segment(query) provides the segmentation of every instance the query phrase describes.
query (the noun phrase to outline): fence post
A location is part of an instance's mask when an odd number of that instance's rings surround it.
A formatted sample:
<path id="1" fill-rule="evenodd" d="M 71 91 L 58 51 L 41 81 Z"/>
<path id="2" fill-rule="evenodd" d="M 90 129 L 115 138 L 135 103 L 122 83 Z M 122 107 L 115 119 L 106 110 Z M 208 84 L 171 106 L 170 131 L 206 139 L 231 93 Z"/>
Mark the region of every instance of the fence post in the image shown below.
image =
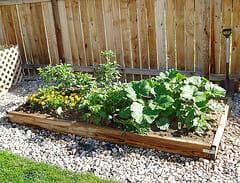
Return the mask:
<path id="1" fill-rule="evenodd" d="M 60 23 L 60 19 L 58 5 L 57 0 L 51 0 L 52 4 L 53 11 L 54 21 L 56 34 L 57 40 L 57 44 L 59 55 L 59 57 L 62 63 L 66 62 L 65 61 L 64 54 L 63 44 L 62 33 Z"/>

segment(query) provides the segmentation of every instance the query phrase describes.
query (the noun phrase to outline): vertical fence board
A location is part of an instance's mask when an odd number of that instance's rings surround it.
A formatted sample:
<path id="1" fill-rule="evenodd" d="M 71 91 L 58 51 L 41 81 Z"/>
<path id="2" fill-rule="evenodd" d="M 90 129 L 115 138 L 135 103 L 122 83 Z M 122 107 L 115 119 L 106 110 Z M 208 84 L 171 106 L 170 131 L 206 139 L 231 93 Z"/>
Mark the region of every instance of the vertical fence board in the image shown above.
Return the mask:
<path id="1" fill-rule="evenodd" d="M 165 29 L 166 29 L 165 15 L 165 11 L 166 1 L 164 0 L 157 0 L 156 3 L 156 26 L 157 44 L 157 51 L 158 61 L 157 59 L 158 64 L 158 68 L 161 69 L 165 69 L 167 68 L 166 57 L 166 34 Z"/>
<path id="2" fill-rule="evenodd" d="M 209 54 L 209 46 L 210 30 L 209 32 L 210 24 L 209 18 L 210 12 L 210 1 L 206 0 L 199 1 L 197 0 L 195 3 L 196 10 L 195 11 L 195 50 L 196 60 L 195 65 L 196 71 L 201 72 L 205 75 L 208 75 Z"/>
<path id="3" fill-rule="evenodd" d="M 48 52 L 50 60 L 50 64 L 58 64 L 59 62 L 59 58 L 57 42 L 56 34 L 54 25 L 53 12 L 52 6 L 51 2 L 44 2 L 46 3 L 42 3 L 42 7 L 43 15 L 44 25 L 46 34 L 47 44 Z"/>
<path id="4" fill-rule="evenodd" d="M 211 66 L 210 64 L 211 69 L 211 73 L 215 73 L 219 74 L 220 72 L 221 54 L 221 15 L 221 1 L 217 0 L 211 0 L 211 9 L 212 13 L 211 18 Z"/>
<path id="5" fill-rule="evenodd" d="M 113 14 L 112 9 L 112 2 L 114 1 L 110 0 L 103 0 L 103 7 L 104 15 L 104 19 L 106 34 L 107 49 L 109 50 L 113 50 L 115 52 L 116 49 L 115 48 L 114 34 L 113 31 L 114 31 L 112 15 Z"/>
<path id="6" fill-rule="evenodd" d="M 28 21 L 26 19 L 27 16 L 29 16 L 27 13 L 25 5 L 17 5 L 18 14 L 19 14 L 20 27 L 22 34 L 23 38 L 23 42 L 25 50 L 26 58 L 26 63 L 28 64 L 32 64 L 34 63 L 32 53 L 33 52 L 32 49 L 30 42 L 30 36 L 27 31 L 27 27 L 26 27 L 28 23 Z"/>
<path id="7" fill-rule="evenodd" d="M 223 28 L 227 27 L 231 27 L 231 21 L 232 5 L 232 0 L 222 0 L 222 26 Z M 222 34 L 221 37 L 221 58 L 220 69 L 220 73 L 223 74 L 226 72 L 226 47 L 225 38 Z"/>
<path id="8" fill-rule="evenodd" d="M 177 69 L 182 70 L 186 69 L 185 68 L 185 61 L 184 54 L 185 50 L 183 45 L 184 41 L 184 7 L 185 3 L 184 0 L 177 0 L 176 3 L 176 35 L 176 42 L 177 60 Z"/>
<path id="9" fill-rule="evenodd" d="M 112 14 L 113 21 L 113 25 L 114 43 L 116 51 L 116 58 L 119 65 L 123 66 L 123 56 L 122 44 L 121 33 L 121 24 L 120 7 L 120 0 L 116 0 L 112 1 L 112 10 L 113 16 Z"/>
<path id="10" fill-rule="evenodd" d="M 31 7 L 31 12 L 30 12 L 32 16 L 30 17 L 32 17 L 31 22 L 32 20 L 32 25 L 29 26 L 32 27 L 32 33 L 34 42 L 33 45 L 35 45 L 35 51 L 36 51 L 34 59 L 38 60 L 38 63 L 49 64 L 50 62 L 48 51 L 47 47 L 47 43 L 45 30 L 43 18 L 42 6 L 41 3 L 33 3 Z"/>
<path id="11" fill-rule="evenodd" d="M 121 25 L 122 39 L 124 54 L 124 66 L 122 67 L 133 68 L 133 64 L 131 56 L 132 51 L 131 48 L 131 38 L 130 31 L 129 26 L 130 28 L 129 10 L 129 5 L 127 1 L 123 1 L 121 0 L 120 3 L 121 21 Z M 126 79 L 131 80 L 133 80 L 133 75 L 129 75 Z M 125 76 L 126 78 L 126 75 Z"/>
<path id="12" fill-rule="evenodd" d="M 3 6 L 2 9 L 1 13 L 2 13 L 3 30 L 4 32 L 6 44 L 16 44 L 17 42 L 15 34 L 15 31 L 13 23 L 12 15 L 11 10 L 11 6 Z"/>
<path id="13" fill-rule="evenodd" d="M 86 60 L 87 66 L 91 66 L 93 64 L 92 59 L 93 61 L 92 51 L 90 35 L 89 28 L 88 16 L 87 1 L 85 0 L 81 0 L 80 3 L 80 10 L 82 21 L 83 32 L 85 47 L 86 56 Z"/>
<path id="14" fill-rule="evenodd" d="M 130 22 L 131 40 L 132 57 L 133 65 L 134 68 L 140 68 L 140 63 L 139 48 L 138 33 L 137 20 L 138 22 L 137 15 L 137 4 L 136 0 L 130 0 L 129 8 L 130 18 Z M 135 80 L 135 76 L 134 74 L 134 78 Z"/>
<path id="15" fill-rule="evenodd" d="M 67 26 L 69 33 L 70 44 L 72 55 L 72 64 L 75 65 L 79 65 L 80 61 L 79 60 L 79 55 L 78 48 L 76 40 L 77 40 L 76 38 L 74 26 L 75 24 L 73 17 L 72 6 L 72 1 L 70 0 L 66 0 L 65 3 L 66 10 L 67 22 Z"/>
<path id="16" fill-rule="evenodd" d="M 194 1 L 192 0 L 186 0 L 184 8 L 184 45 L 184 54 L 185 66 L 185 70 L 190 71 L 194 71 Z"/>
<path id="17" fill-rule="evenodd" d="M 175 0 L 167 0 L 166 3 L 166 23 L 167 47 L 167 63 L 168 68 L 176 68 L 176 64 L 175 49 L 175 38 L 176 34 L 175 27 Z M 159 12 L 161 10 L 156 10 L 156 12 Z M 156 17 L 158 17 L 158 14 L 156 14 Z M 155 1 L 158 2 L 158 0 Z M 158 9 L 160 9 L 159 7 Z M 159 44 L 161 44 L 160 42 Z"/>
<path id="18" fill-rule="evenodd" d="M 72 13 L 74 24 L 74 30 L 78 52 L 79 65 L 82 66 L 82 65 L 84 66 L 88 65 L 86 63 L 86 54 L 84 46 L 84 40 L 82 24 L 81 17 L 80 8 L 80 4 L 79 0 L 73 0 L 72 2 L 71 0 L 72 9 Z"/>
<path id="19" fill-rule="evenodd" d="M 63 48 L 64 52 L 65 62 L 69 64 L 72 64 L 72 54 L 70 42 L 68 27 L 68 22 L 66 12 L 65 1 L 63 0 L 59 0 L 58 2 L 57 0 L 58 6 L 58 8 L 60 20 L 60 24 L 61 32 L 63 43 Z"/>
<path id="20" fill-rule="evenodd" d="M 16 6 L 17 5 L 13 6 L 12 5 L 11 10 L 12 15 L 14 30 L 15 30 L 15 34 L 16 38 L 20 53 L 20 55 L 19 55 L 21 63 L 26 63 L 26 59 L 25 54 L 23 40 L 22 35 L 19 23 L 19 19 Z M 1 21 L 0 23 L 1 25 Z"/>
<path id="21" fill-rule="evenodd" d="M 79 56 L 79 52 L 77 43 L 76 39 L 77 40 L 75 32 L 75 21 L 73 17 L 72 1 L 70 0 L 66 0 L 65 3 L 67 19 L 69 35 L 70 42 L 72 55 L 72 64 L 75 65 L 79 65 L 80 63 Z"/>
<path id="22" fill-rule="evenodd" d="M 233 0 L 233 32 L 232 53 L 231 74 L 239 74 L 240 62 L 239 63 L 240 57 L 240 1 L 238 0 Z"/>
<path id="23" fill-rule="evenodd" d="M 99 48 L 102 52 L 103 51 L 107 49 L 106 46 L 106 42 L 104 23 L 103 9 L 103 5 L 102 0 L 95 0 L 96 13 L 97 17 L 95 18 L 97 18 L 96 23 L 98 35 L 99 44 Z M 102 63 L 104 61 L 102 57 L 100 57 L 100 63 Z"/>
<path id="24" fill-rule="evenodd" d="M 100 62 L 100 51 L 98 43 L 99 43 L 98 37 L 97 34 L 96 21 L 97 21 L 96 17 L 95 4 L 95 0 L 89 0 L 87 4 L 88 13 L 89 17 L 89 28 L 91 43 L 93 58 L 93 65 L 101 63 Z"/>
<path id="25" fill-rule="evenodd" d="M 157 53 L 156 36 L 156 29 L 155 12 L 156 14 L 155 7 L 155 0 L 146 0 L 147 13 L 147 17 L 148 27 L 147 26 L 148 32 L 148 44 L 149 54 L 149 58 L 150 66 L 149 64 L 150 69 L 157 69 Z"/>

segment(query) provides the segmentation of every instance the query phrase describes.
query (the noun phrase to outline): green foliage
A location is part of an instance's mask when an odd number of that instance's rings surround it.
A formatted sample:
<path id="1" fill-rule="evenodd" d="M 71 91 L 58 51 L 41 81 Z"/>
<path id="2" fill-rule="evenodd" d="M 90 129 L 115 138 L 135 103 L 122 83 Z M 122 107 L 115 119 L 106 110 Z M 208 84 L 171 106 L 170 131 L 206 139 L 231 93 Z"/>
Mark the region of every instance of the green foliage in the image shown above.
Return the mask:
<path id="1" fill-rule="evenodd" d="M 105 57 L 107 62 L 98 66 L 95 71 L 95 77 L 89 74 L 83 73 L 74 73 L 69 65 L 49 66 L 39 70 L 40 75 L 46 82 L 45 87 L 36 94 L 30 97 L 29 102 L 32 109 L 42 108 L 54 112 L 59 109 L 67 111 L 73 110 L 85 115 L 85 119 L 96 124 L 109 125 L 109 123 L 124 130 L 140 133 L 147 133 L 152 129 L 167 130 L 171 127 L 186 128 L 190 130 L 194 130 L 198 133 L 204 133 L 207 129 L 211 127 L 211 113 L 222 111 L 222 106 L 216 101 L 225 95 L 225 90 L 209 81 L 203 77 L 197 76 L 187 77 L 176 70 L 169 70 L 165 72 L 161 72 L 159 76 L 144 80 L 120 84 L 119 79 L 120 75 L 118 71 L 118 66 L 114 60 L 115 55 L 111 50 L 100 53 Z"/>
<path id="2" fill-rule="evenodd" d="M 132 102 L 130 105 L 122 109 L 119 116 L 124 119 L 131 119 L 140 126 L 142 125 L 149 129 L 154 126 L 155 126 L 161 130 L 167 130 L 170 126 L 171 123 L 180 123 L 183 128 L 193 129 L 199 133 L 202 133 L 210 127 L 210 119 L 208 113 L 214 110 L 214 107 L 211 103 L 212 99 L 225 96 L 225 90 L 218 86 L 211 83 L 203 77 L 194 76 L 188 78 L 175 70 L 170 70 L 162 73 L 157 77 L 151 79 L 131 82 L 125 88 L 126 95 Z"/>
<path id="3" fill-rule="evenodd" d="M 95 69 L 94 74 L 97 82 L 100 87 L 111 86 L 113 86 L 119 84 L 119 82 L 120 74 L 118 70 L 119 66 L 115 60 L 115 54 L 110 50 L 106 50 L 108 51 L 101 52 L 101 55 L 105 57 L 107 63 L 101 64 Z"/>

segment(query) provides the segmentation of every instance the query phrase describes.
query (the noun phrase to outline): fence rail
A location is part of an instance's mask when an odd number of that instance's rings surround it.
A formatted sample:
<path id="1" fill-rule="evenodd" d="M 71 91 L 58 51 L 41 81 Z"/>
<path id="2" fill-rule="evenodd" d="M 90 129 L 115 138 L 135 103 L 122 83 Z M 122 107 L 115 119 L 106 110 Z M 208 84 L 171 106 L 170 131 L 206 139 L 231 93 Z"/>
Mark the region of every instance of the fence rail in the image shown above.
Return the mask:
<path id="1" fill-rule="evenodd" d="M 240 0 L 234 0 L 117 0 L 4 0 L 0 2 L 0 44 L 18 44 L 20 49 L 22 63 L 27 67 L 34 65 L 56 64 L 63 61 L 71 64 L 78 70 L 82 70 L 82 68 L 91 68 L 100 63 L 105 61 L 100 55 L 101 50 L 111 49 L 116 52 L 117 60 L 121 66 L 123 73 L 128 74 L 130 78 L 137 79 L 143 75 L 155 75 L 158 71 L 170 68 L 176 68 L 187 73 L 199 74 L 213 77 L 222 76 L 225 72 L 225 40 L 221 33 L 222 27 L 231 27 L 233 31 L 231 42 L 231 55 L 230 72 L 232 77 L 239 78 L 240 72 Z"/>

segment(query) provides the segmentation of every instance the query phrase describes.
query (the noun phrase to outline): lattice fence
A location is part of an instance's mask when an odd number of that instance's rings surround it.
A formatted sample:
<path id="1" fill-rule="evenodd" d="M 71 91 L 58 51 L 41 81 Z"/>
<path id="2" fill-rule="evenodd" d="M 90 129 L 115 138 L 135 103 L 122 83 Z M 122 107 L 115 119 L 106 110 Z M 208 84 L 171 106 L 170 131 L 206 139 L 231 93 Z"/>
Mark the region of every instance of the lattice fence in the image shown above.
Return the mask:
<path id="1" fill-rule="evenodd" d="M 18 46 L 14 46 L 0 50 L 0 93 L 3 92 L 7 92 L 11 87 L 11 86 L 16 84 L 21 80 L 23 76 L 20 65 L 20 62 L 18 58 L 19 57 L 19 53 Z"/>

